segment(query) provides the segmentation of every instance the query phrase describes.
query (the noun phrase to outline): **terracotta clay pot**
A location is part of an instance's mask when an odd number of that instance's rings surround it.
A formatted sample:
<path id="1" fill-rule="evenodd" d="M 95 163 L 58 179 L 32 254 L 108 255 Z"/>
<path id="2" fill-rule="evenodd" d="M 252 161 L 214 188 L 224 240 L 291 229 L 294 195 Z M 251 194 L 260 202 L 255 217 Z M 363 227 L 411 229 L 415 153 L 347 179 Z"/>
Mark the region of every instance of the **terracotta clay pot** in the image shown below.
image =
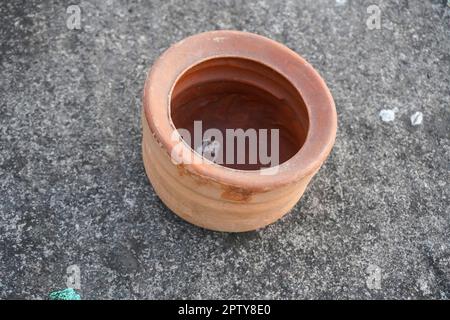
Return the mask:
<path id="1" fill-rule="evenodd" d="M 337 119 L 334 101 L 324 81 L 308 62 L 283 45 L 264 37 L 249 33 L 234 31 L 214 31 L 191 36 L 170 47 L 156 62 L 149 73 L 144 87 L 142 124 L 143 128 L 142 152 L 146 172 L 157 194 L 170 209 L 182 218 L 198 226 L 219 231 L 238 232 L 258 229 L 276 221 L 289 211 L 299 200 L 309 182 L 330 153 L 335 139 Z M 276 174 L 263 174 L 261 164 L 221 165 L 203 159 L 187 141 L 176 135 L 177 129 L 184 128 L 191 132 L 194 120 L 202 120 L 205 127 L 227 128 L 276 128 L 280 130 L 279 141 L 279 164 L 276 168 Z M 190 155 L 195 163 L 173 162 L 174 148 L 181 148 L 183 156 Z"/>

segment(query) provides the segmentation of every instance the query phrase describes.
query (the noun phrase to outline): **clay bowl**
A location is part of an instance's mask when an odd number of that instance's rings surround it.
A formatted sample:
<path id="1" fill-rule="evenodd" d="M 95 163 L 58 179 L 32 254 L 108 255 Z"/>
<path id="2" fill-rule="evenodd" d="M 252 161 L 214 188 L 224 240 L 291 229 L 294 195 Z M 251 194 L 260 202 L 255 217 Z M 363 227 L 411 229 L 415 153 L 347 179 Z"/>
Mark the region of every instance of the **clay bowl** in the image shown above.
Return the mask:
<path id="1" fill-rule="evenodd" d="M 149 73 L 144 87 L 142 123 L 143 129 L 142 152 L 146 172 L 154 189 L 163 202 L 177 215 L 195 225 L 212 230 L 235 232 L 254 230 L 275 222 L 289 211 L 299 200 L 309 182 L 330 153 L 335 139 L 337 119 L 334 101 L 324 81 L 308 62 L 285 46 L 262 36 L 238 31 L 214 31 L 191 36 L 170 47 L 155 63 Z M 231 163 L 219 164 L 204 156 L 203 149 L 195 151 L 195 145 L 180 133 L 182 128 L 191 134 L 194 127 L 194 121 L 202 121 L 203 129 L 215 128 L 223 133 L 228 128 L 279 129 L 279 165 L 266 167 L 261 163 Z"/>

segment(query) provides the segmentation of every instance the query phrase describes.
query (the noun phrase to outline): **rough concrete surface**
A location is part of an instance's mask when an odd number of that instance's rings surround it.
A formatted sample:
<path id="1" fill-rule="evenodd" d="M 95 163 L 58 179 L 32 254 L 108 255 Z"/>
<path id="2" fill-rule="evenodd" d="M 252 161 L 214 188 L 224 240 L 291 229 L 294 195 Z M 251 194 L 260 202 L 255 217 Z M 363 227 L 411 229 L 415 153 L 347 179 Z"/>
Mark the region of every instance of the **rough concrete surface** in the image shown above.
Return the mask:
<path id="1" fill-rule="evenodd" d="M 389 299 L 450 298 L 450 208 L 449 204 L 450 116 L 450 10 L 446 1 L 414 0 L 380 1 L 333 0 L 283 1 L 113 1 L 1 1 L 0 10 L 0 298 L 48 299 L 49 292 L 66 288 L 66 269 L 73 264 L 80 268 L 82 299 L 244 298 L 305 299 Z M 209 232 L 186 223 L 169 211 L 155 194 L 145 174 L 141 157 L 140 109 L 142 89 L 148 68 L 169 45 L 195 33 L 216 29 L 238 29 L 257 33 L 281 42 L 301 54 L 322 74 L 336 101 L 339 125 L 336 144 L 329 158 L 292 212 L 280 221 L 262 230 L 240 234 Z M 66 25 L 68 5 L 77 3 L 81 9 L 81 30 L 70 30 Z M 380 7 L 381 29 L 370 30 L 366 24 L 371 3 Z M 379 116 L 380 110 L 395 110 L 395 120 L 385 123 Z M 423 113 L 423 123 L 412 127 L 410 117 L 418 111 Z"/>

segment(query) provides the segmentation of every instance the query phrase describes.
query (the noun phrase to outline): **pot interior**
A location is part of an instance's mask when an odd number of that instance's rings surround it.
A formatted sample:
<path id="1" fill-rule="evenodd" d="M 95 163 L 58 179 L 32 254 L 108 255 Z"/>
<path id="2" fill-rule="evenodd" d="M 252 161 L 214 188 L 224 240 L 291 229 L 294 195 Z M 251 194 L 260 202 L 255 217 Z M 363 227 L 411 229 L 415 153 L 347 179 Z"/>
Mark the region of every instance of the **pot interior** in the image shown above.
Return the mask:
<path id="1" fill-rule="evenodd" d="M 188 145 L 195 151 L 204 157 L 226 167 L 242 170 L 255 170 L 280 164 L 290 159 L 300 150 L 305 141 L 309 125 L 308 115 L 303 99 L 293 85 L 279 73 L 267 66 L 257 62 L 240 58 L 229 57 L 211 59 L 196 65 L 186 71 L 174 85 L 171 97 L 170 113 L 172 122 Z M 201 127 L 197 121 L 201 121 Z"/>

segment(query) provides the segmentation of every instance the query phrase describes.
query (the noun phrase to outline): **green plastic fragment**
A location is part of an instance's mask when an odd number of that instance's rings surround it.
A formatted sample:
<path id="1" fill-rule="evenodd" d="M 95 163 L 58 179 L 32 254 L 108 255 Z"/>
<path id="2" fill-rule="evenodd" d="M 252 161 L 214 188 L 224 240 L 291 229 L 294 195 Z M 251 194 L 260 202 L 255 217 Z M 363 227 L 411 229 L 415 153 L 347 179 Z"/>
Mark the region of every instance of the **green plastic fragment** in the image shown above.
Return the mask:
<path id="1" fill-rule="evenodd" d="M 79 294 L 72 288 L 69 288 L 65 289 L 58 291 L 51 292 L 49 295 L 50 300 L 81 300 L 81 298 Z"/>

